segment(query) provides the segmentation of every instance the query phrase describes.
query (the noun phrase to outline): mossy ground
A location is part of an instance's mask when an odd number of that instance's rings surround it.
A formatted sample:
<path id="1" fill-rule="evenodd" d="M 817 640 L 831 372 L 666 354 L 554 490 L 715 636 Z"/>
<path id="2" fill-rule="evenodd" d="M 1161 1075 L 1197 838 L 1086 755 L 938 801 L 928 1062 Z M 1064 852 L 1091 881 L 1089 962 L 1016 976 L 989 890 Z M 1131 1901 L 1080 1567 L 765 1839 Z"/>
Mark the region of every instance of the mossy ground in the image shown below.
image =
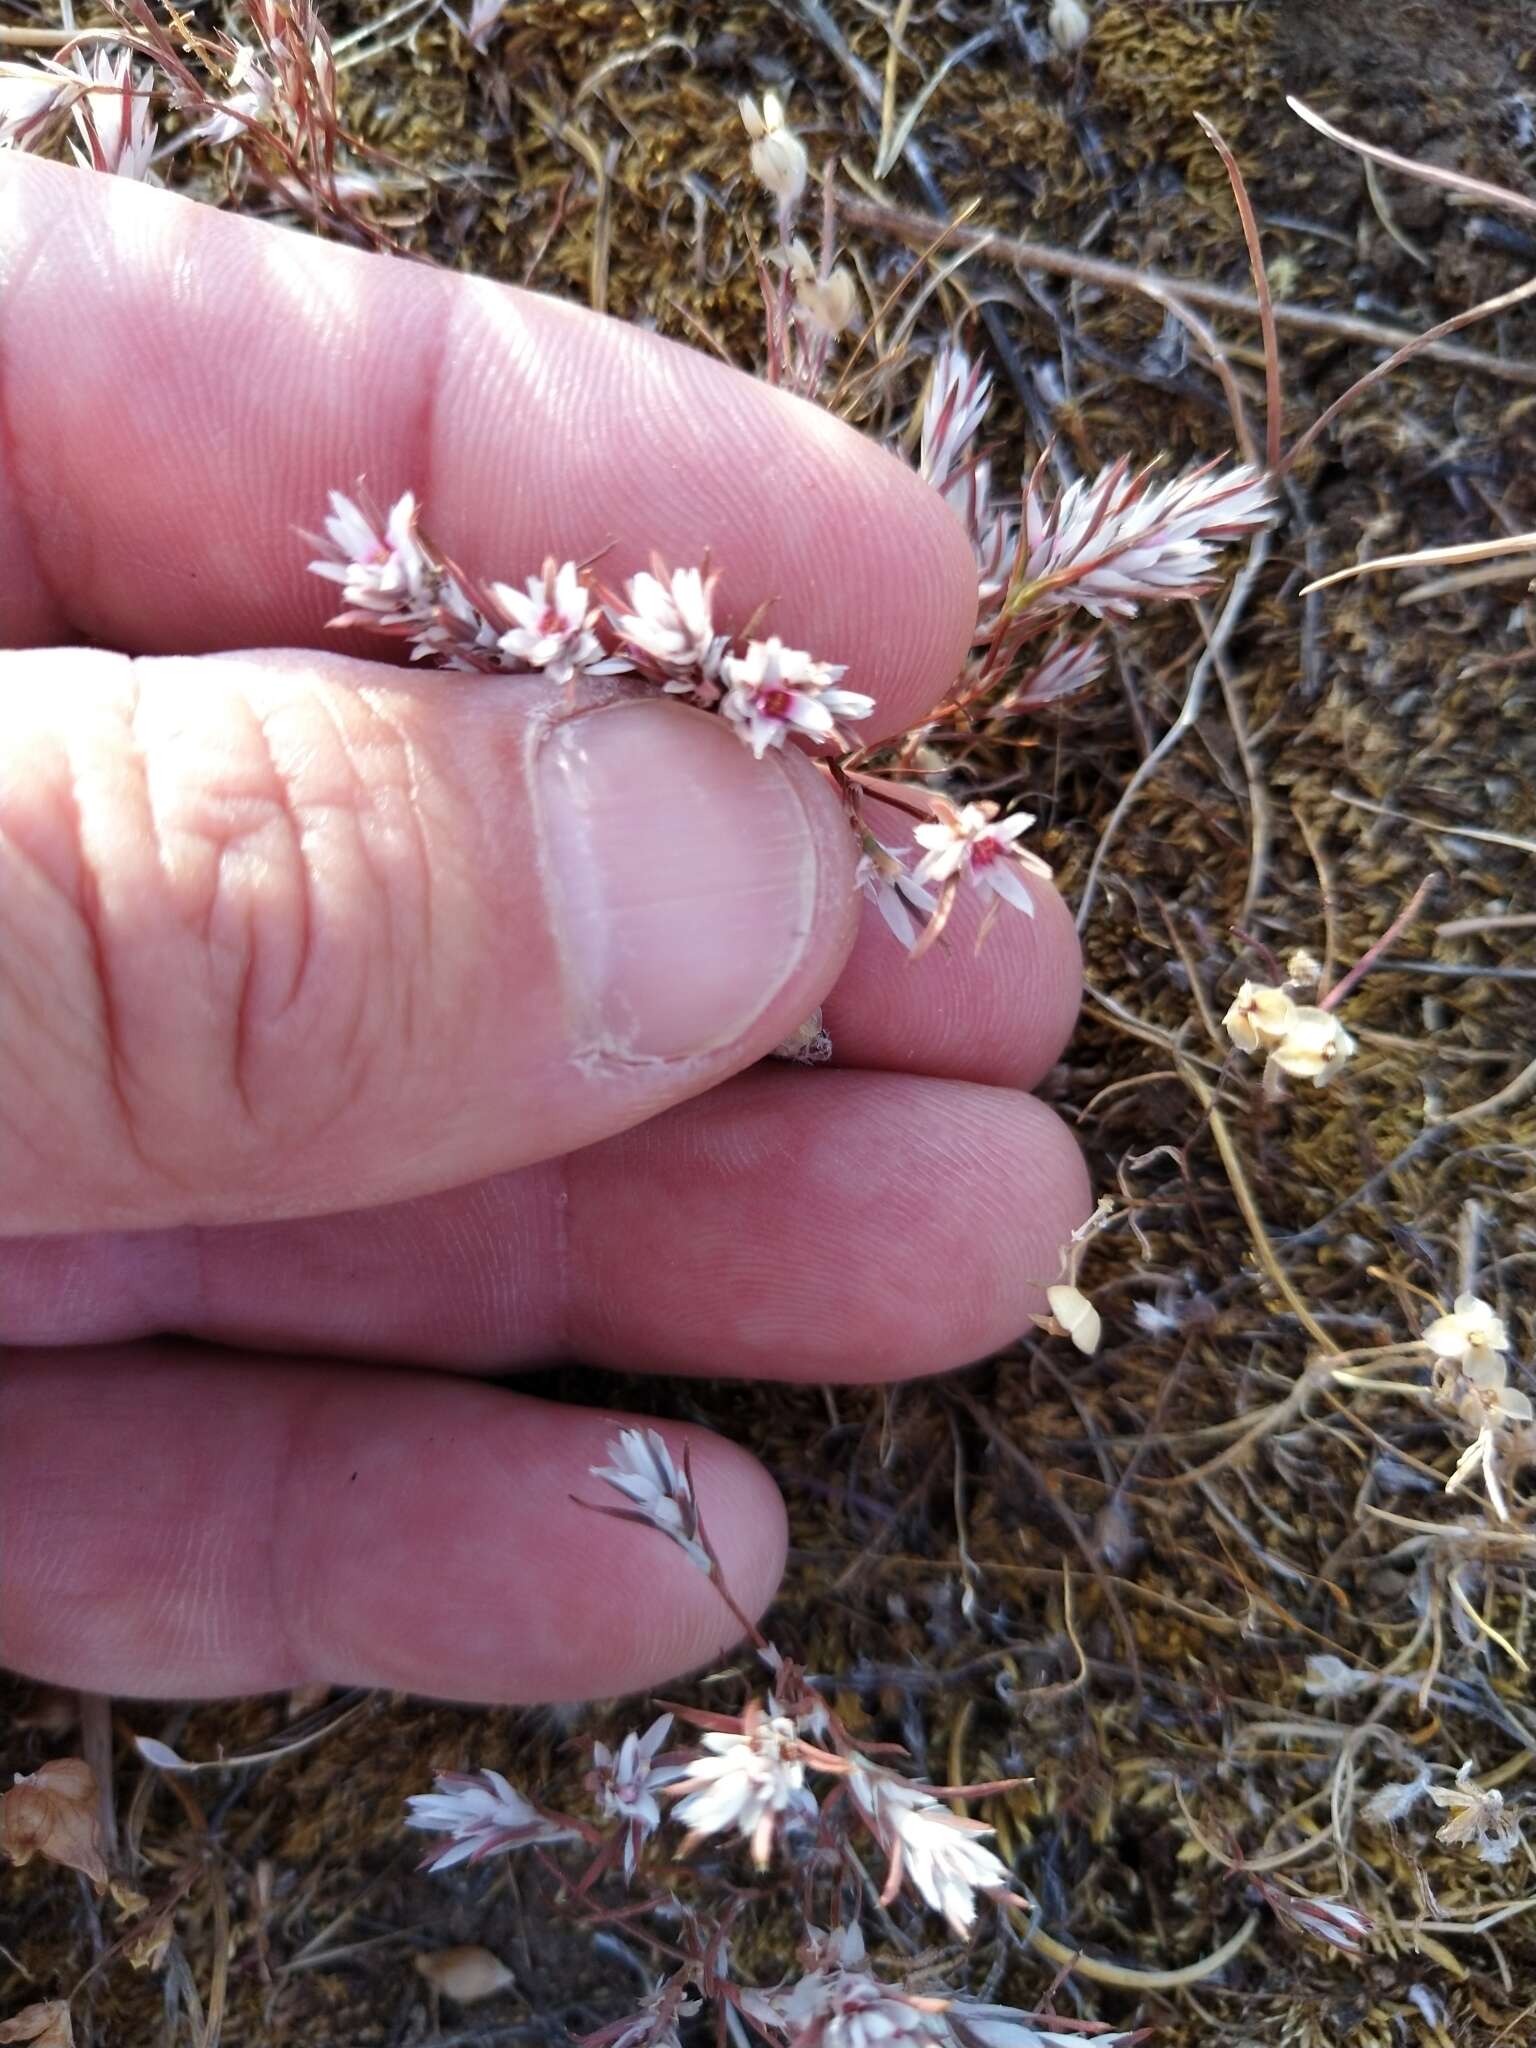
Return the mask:
<path id="1" fill-rule="evenodd" d="M 647 1383 L 621 1397 L 733 1433 L 763 1456 L 791 1503 L 794 1549 L 774 1633 L 816 1673 L 838 1674 L 839 1706 L 949 1781 L 1028 1773 L 1031 1783 L 988 1806 L 1056 1938 L 1134 1970 L 1173 1971 L 1221 1945 L 1250 1902 L 1192 1831 L 1297 1856 L 1286 1871 L 1324 1896 L 1347 1889 L 1382 1923 L 1363 1962 L 1311 1946 L 1266 1918 L 1236 1961 L 1190 1990 L 1134 1990 L 1069 1976 L 1058 2009 L 1157 2025 L 1159 2042 L 1508 2048 L 1536 2038 L 1536 1918 L 1518 1908 L 1483 1935 L 1453 1928 L 1536 1894 L 1527 1858 L 1490 1870 L 1416 1818 L 1396 1833 L 1362 1823 L 1355 1803 L 1412 1757 L 1450 1768 L 1469 1755 L 1521 1797 L 1536 1741 L 1527 1675 L 1532 1502 L 1516 1497 L 1511 1541 L 1406 1531 L 1379 1510 L 1452 1531 L 1492 1528 L 1476 1500 L 1439 1492 L 1460 1442 L 1418 1402 L 1326 1390 L 1214 1471 L 1234 1419 L 1285 1397 L 1313 1351 L 1258 1244 L 1341 1345 L 1381 1342 L 1420 1326 L 1413 1290 L 1453 1294 L 1466 1204 L 1480 1205 L 1484 1291 L 1501 1293 L 1529 1355 L 1536 1090 L 1459 1126 L 1441 1120 L 1508 1087 L 1531 1058 L 1536 950 L 1529 927 L 1445 935 L 1443 924 L 1536 909 L 1536 611 L 1519 579 L 1411 601 L 1412 579 L 1370 578 L 1304 603 L 1306 576 L 1373 554 L 1536 526 L 1531 382 L 1420 361 L 1362 399 L 1308 462 L 1197 724 L 1118 825 L 1084 937 L 1090 995 L 1081 1031 L 1048 1090 L 1135 1223 L 1103 1239 L 1085 1273 L 1107 1330 L 1095 1359 L 1034 1336 L 960 1378 L 887 1392 Z M 939 85 L 913 131 L 946 204 L 982 226 L 1243 289 L 1246 262 L 1226 179 L 1192 116 L 1214 119 L 1250 181 L 1277 297 L 1422 328 L 1522 279 L 1536 250 L 1530 223 L 1361 166 L 1288 115 L 1286 90 L 1396 149 L 1530 190 L 1536 83 L 1529 10 L 1506 0 L 1302 0 L 1102 4 L 1081 62 L 1041 58 L 1025 32 L 1046 10 L 950 2 L 911 8 L 895 78 L 897 110 L 970 34 L 997 33 Z M 635 1711 L 490 1713 L 373 1698 L 332 1737 L 274 1768 L 191 1782 L 195 1813 L 119 1751 L 118 1807 L 147 1893 L 186 1883 L 168 1969 L 156 1976 L 107 1955 L 75 2003 L 80 2038 L 114 2048 L 193 2040 L 227 1963 L 227 2048 L 555 2040 L 620 2013 L 638 1988 L 622 1949 L 549 1914 L 549 1884 L 530 1864 L 425 1880 L 397 1816 L 437 1767 L 495 1762 L 558 1796 L 581 1769 L 574 1741 Z M 850 80 L 849 55 L 883 79 L 889 38 L 877 7 L 549 0 L 512 9 L 485 59 L 442 22 L 346 74 L 351 123 L 402 160 L 400 192 L 378 215 L 406 251 L 572 296 L 753 363 L 761 338 L 737 93 L 792 81 L 802 131 L 869 194 L 878 117 Z M 1152 304 L 981 257 L 928 302 L 932 324 L 996 308 L 1030 390 L 999 367 L 1000 470 L 1016 474 L 1039 452 L 1023 401 L 1046 402 L 1077 463 L 1219 454 L 1232 439 L 1219 388 Z M 1203 629 L 1182 609 L 1115 631 L 1118 675 L 1055 714 L 968 748 L 962 767 L 1041 814 L 1043 849 L 1074 901 L 1116 798 L 1183 701 Z M 1235 923 L 1274 949 L 1355 958 L 1432 870 L 1436 893 L 1347 1008 L 1363 1049 L 1338 1086 L 1262 1107 L 1245 1071 L 1219 1085 L 1240 1191 L 1187 1076 L 1218 1077 L 1196 996 L 1219 1014 L 1239 974 Z M 116 1939 L 81 1888 L 33 1869 L 0 1876 L 0 2010 L 70 1987 Z M 285 1726 L 281 1702 L 120 1710 L 120 1720 L 203 1755 L 267 1745 Z M 1282 325 L 1287 423 L 1293 433 L 1377 358 L 1371 349 Z M 517 1973 L 517 1991 L 461 2016 L 433 2011 L 413 1950 L 483 1941 Z M 1300 1686 L 1309 1655 L 1383 1668 L 1418 1640 L 1402 1667 L 1434 1684 L 1320 1703 Z M 1002 1934 L 957 1968 L 1026 2007 L 1046 1998 L 1056 1966 Z M 757 1910 L 736 1945 L 742 1974 L 776 1977 L 789 1960 L 790 1919 Z M 868 286 L 890 286 L 912 260 L 903 243 L 865 229 L 847 238 Z M 1536 317 L 1523 308 L 1462 338 L 1506 358 L 1536 358 Z M 1255 323 L 1215 317 L 1257 418 L 1262 385 Z M 919 388 L 919 363 L 895 363 L 863 401 L 874 425 Z M 14 1725 L 2 1762 L 26 1770 L 74 1738 Z M 883 186 L 893 204 L 932 206 L 906 163 Z M 735 1703 L 747 1665 L 706 1678 L 702 1697 Z M 594 1381 L 560 1374 L 543 1391 L 591 1399 Z M 1148 1332 L 1132 1310 L 1150 1301 L 1172 1321 Z"/>

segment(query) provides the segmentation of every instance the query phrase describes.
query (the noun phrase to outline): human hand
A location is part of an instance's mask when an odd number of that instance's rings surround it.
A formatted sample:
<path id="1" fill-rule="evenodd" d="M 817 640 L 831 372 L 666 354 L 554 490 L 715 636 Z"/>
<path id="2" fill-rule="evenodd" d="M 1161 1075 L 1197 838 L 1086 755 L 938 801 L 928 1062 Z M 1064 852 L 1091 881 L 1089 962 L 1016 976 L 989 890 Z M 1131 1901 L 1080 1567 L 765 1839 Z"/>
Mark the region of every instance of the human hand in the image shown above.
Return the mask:
<path id="1" fill-rule="evenodd" d="M 1079 970 L 1069 917 L 1049 888 L 975 953 L 972 906 L 958 908 L 942 952 L 911 966 L 851 888 L 854 848 L 837 800 L 801 756 L 754 761 L 718 720 L 654 701 L 575 714 L 541 684 L 417 673 L 338 653 L 304 539 L 332 486 L 424 493 L 437 540 L 468 567 L 508 577 L 605 548 L 604 577 L 712 551 L 735 619 L 772 597 L 776 632 L 839 662 L 879 703 L 861 738 L 909 726 L 954 678 L 975 609 L 968 545 L 935 494 L 832 418 L 655 337 L 525 294 L 280 233 L 110 179 L 0 155 L 0 650 L 0 893 L 0 1341 L 15 1347 L 0 1368 L 0 1661 L 61 1683 L 116 1693 L 203 1695 L 339 1680 L 472 1698 L 565 1698 L 639 1688 L 719 1651 L 733 1630 L 707 1580 L 647 1532 L 579 1508 L 615 1422 L 449 1377 L 564 1356 L 614 1367 L 846 1381 L 938 1370 L 985 1353 L 1020 1328 L 1087 1203 L 1083 1169 L 1061 1124 L 1027 1096 L 1071 1028 Z M 744 1608 L 767 1603 L 783 1562 L 782 1505 L 745 1450 L 687 1433 L 711 1537 Z M 824 998 L 837 1066 L 814 1072 L 755 1064 Z"/>

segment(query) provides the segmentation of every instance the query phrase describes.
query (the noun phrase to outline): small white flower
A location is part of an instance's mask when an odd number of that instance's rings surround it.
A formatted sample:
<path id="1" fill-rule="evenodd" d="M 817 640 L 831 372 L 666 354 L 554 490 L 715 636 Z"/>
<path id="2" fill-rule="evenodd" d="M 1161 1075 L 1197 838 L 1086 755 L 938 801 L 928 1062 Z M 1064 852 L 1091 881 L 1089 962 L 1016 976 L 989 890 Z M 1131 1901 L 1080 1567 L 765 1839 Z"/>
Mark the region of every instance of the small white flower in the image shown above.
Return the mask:
<path id="1" fill-rule="evenodd" d="M 249 133 L 249 123 L 262 124 L 268 122 L 277 105 L 277 88 L 274 79 L 262 66 L 255 50 L 251 46 L 241 45 L 228 75 L 229 96 L 217 104 L 213 113 L 191 131 L 196 138 L 212 146 L 220 146 Z"/>
<path id="2" fill-rule="evenodd" d="M 1223 1026 L 1234 1046 L 1251 1055 L 1259 1050 L 1272 1051 L 1282 1043 L 1290 1030 L 1296 1009 L 1293 999 L 1282 988 L 1244 980 L 1223 1018 Z"/>
<path id="3" fill-rule="evenodd" d="M 1429 1796 L 1438 1807 L 1449 1810 L 1450 1818 L 1437 1830 L 1436 1840 L 1447 1847 L 1474 1846 L 1480 1861 L 1495 1867 L 1508 1862 L 1522 1841 L 1519 1817 L 1507 1807 L 1499 1789 L 1485 1789 L 1471 1782 L 1475 1766 L 1470 1758 L 1462 1764 L 1451 1787 L 1429 1787 Z"/>
<path id="4" fill-rule="evenodd" d="M 139 181 L 147 180 L 158 131 L 151 115 L 152 75 L 134 72 L 131 50 L 122 50 L 115 59 L 109 49 L 99 49 L 89 61 L 77 54 L 75 62 L 87 86 L 74 106 L 74 118 L 86 147 L 71 146 L 77 162 L 84 168 Z"/>
<path id="5" fill-rule="evenodd" d="M 855 873 L 855 883 L 870 897 L 888 928 L 902 944 L 910 946 L 915 938 L 912 910 L 927 918 L 936 910 L 935 900 L 907 868 L 900 852 L 881 843 L 867 830 L 860 833 L 862 851 Z"/>
<path id="6" fill-rule="evenodd" d="M 700 682 L 713 686 L 719 674 L 728 639 L 713 630 L 712 599 L 716 578 L 697 567 L 676 569 L 669 576 L 659 561 L 653 565 L 654 573 L 641 572 L 628 581 L 628 612 L 609 612 L 614 631 L 621 639 L 672 677 L 662 687 L 672 695 L 696 691 Z M 709 701 L 719 693 L 711 687 Z"/>
<path id="7" fill-rule="evenodd" d="M 786 647 L 775 635 L 764 641 L 750 641 L 743 655 L 726 655 L 722 668 L 727 689 L 720 708 L 760 760 L 769 746 L 781 746 L 791 731 L 839 744 L 838 719 L 862 720 L 875 709 L 872 697 L 837 687 L 844 666 L 816 661 L 805 651 Z"/>
<path id="8" fill-rule="evenodd" d="M 379 619 L 424 618 L 435 606 L 440 577 L 437 566 L 424 548 L 417 533 L 417 509 L 414 494 L 407 491 L 392 506 L 382 527 L 352 499 L 335 490 L 329 492 L 330 512 L 324 523 L 326 536 L 335 552 L 335 559 L 318 559 L 308 564 L 313 574 L 341 585 L 344 600 L 350 611 L 376 615 Z"/>
<path id="9" fill-rule="evenodd" d="M 593 1744 L 593 1768 L 588 1780 L 600 1816 L 625 1823 L 624 1866 L 627 1879 L 633 1877 L 640 1846 L 659 1826 L 662 1816 L 656 1793 L 683 1775 L 681 1766 L 658 1766 L 653 1762 L 672 1725 L 673 1717 L 669 1712 L 657 1718 L 642 1735 L 632 1730 L 625 1735 L 616 1752 L 600 1741 Z"/>
<path id="10" fill-rule="evenodd" d="M 767 1864 L 776 1827 L 791 1820 L 814 1821 L 817 1811 L 816 1799 L 806 1784 L 798 1732 L 792 1719 L 766 1713 L 755 1703 L 747 1708 L 741 1733 L 709 1732 L 701 1740 L 712 1754 L 689 1763 L 680 1789 L 685 1793 L 673 1816 L 700 1837 L 731 1829 L 750 1842 L 754 1863 L 760 1868 Z"/>
<path id="11" fill-rule="evenodd" d="M 861 1764 L 848 1775 L 849 1790 L 875 1836 L 891 1859 L 886 1892 L 889 1897 L 905 1875 L 930 1907 L 942 1914 L 958 1937 L 968 1939 L 976 1914 L 975 1893 L 1010 1894 L 1011 1872 L 981 1840 L 994 1834 L 992 1827 L 954 1814 L 931 1793 L 872 1765 Z"/>
<path id="12" fill-rule="evenodd" d="M 1469 1292 L 1456 1296 L 1452 1310 L 1438 1317 L 1425 1329 L 1422 1340 L 1437 1357 L 1464 1366 L 1502 1356 L 1509 1348 L 1506 1326 L 1489 1304 Z"/>
<path id="13" fill-rule="evenodd" d="M 1036 909 L 1022 876 L 1027 873 L 1049 879 L 1052 870 L 1037 856 L 1015 843 L 1034 822 L 1033 814 L 1019 812 L 999 820 L 996 805 L 986 801 L 966 804 L 958 810 L 946 805 L 943 814 L 915 828 L 914 839 L 926 849 L 913 874 L 918 883 L 945 882 L 963 874 L 983 893 L 989 892 L 1033 918 Z"/>
<path id="14" fill-rule="evenodd" d="M 549 557 L 539 578 L 528 578 L 522 591 L 505 583 L 493 584 L 491 595 L 513 625 L 499 635 L 497 645 L 504 660 L 516 671 L 539 670 L 553 683 L 570 685 L 580 673 L 593 675 L 626 671 L 630 665 L 624 658 L 607 656 L 593 627 L 600 616 L 574 562 L 559 564 Z"/>
<path id="15" fill-rule="evenodd" d="M 767 92 L 760 107 L 750 96 L 742 96 L 738 109 L 752 144 L 750 155 L 752 169 L 759 182 L 778 200 L 781 212 L 786 214 L 795 206 L 804 191 L 808 175 L 808 155 L 802 142 L 787 124 L 784 106 L 776 94 Z"/>
<path id="16" fill-rule="evenodd" d="M 446 1837 L 422 1867 L 437 1872 L 462 1862 L 477 1862 L 515 1849 L 573 1839 L 575 1831 L 544 1816 L 498 1772 L 488 1769 L 476 1774 L 442 1773 L 435 1778 L 435 1792 L 408 1797 L 406 1825 Z"/>
<path id="17" fill-rule="evenodd" d="M 633 1504 L 629 1510 L 608 1510 L 623 1518 L 645 1522 L 667 1536 L 706 1574 L 713 1572 L 713 1560 L 702 1539 L 700 1516 L 686 1460 L 680 1472 L 662 1435 L 652 1428 L 627 1428 L 606 1446 L 610 1465 L 590 1468 L 592 1476 L 606 1481 Z"/>
<path id="18" fill-rule="evenodd" d="M 1293 1079 L 1305 1079 L 1320 1087 L 1326 1085 L 1356 1050 L 1356 1042 L 1334 1012 L 1311 1006 L 1294 1006 L 1286 1032 L 1270 1054 L 1270 1065 Z"/>

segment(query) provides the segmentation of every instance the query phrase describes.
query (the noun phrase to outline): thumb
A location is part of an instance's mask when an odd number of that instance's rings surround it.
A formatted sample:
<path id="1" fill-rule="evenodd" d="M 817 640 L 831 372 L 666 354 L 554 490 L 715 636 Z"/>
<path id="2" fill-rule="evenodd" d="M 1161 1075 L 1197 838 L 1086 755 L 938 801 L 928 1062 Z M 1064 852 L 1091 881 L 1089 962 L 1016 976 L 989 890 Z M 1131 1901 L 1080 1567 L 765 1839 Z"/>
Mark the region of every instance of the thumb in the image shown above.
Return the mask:
<path id="1" fill-rule="evenodd" d="M 293 1215 L 398 1200 L 589 1145 L 719 1081 L 789 1036 L 835 980 L 855 931 L 854 847 L 836 798 L 809 762 L 793 754 L 756 762 L 717 719 L 653 699 L 572 712 L 558 690 L 407 673 L 333 656 L 292 652 L 144 660 L 66 649 L 9 656 L 0 719 L 0 1230 L 42 1232 Z"/>

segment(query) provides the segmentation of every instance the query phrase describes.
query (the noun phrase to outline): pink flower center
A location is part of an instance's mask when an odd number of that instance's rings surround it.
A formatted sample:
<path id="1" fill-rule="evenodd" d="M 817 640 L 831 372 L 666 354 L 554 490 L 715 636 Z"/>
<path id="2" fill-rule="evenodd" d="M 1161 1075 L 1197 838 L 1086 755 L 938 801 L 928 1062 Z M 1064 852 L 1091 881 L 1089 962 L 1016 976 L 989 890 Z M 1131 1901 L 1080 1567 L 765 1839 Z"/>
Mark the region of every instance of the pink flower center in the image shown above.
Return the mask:
<path id="1" fill-rule="evenodd" d="M 969 860 L 972 867 L 983 868 L 989 865 L 999 857 L 1002 851 L 1000 843 L 993 838 L 980 838 L 971 842 L 969 850 Z"/>
<path id="2" fill-rule="evenodd" d="M 778 719 L 788 719 L 792 706 L 792 692 L 781 686 L 763 686 L 757 690 L 755 700 L 757 708 L 762 715 Z"/>

